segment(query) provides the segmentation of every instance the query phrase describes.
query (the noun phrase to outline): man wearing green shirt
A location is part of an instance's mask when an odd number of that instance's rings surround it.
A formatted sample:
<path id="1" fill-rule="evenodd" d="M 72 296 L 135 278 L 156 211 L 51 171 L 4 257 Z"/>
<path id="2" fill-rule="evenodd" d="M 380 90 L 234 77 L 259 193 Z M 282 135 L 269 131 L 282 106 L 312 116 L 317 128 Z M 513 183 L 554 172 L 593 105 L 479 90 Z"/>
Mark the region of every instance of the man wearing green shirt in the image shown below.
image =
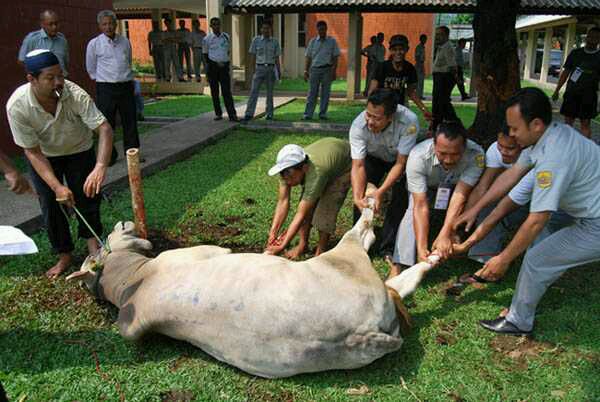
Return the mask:
<path id="1" fill-rule="evenodd" d="M 276 164 L 267 172 L 271 176 L 279 174 L 281 178 L 278 193 L 278 200 L 269 234 L 266 252 L 275 255 L 284 250 L 298 233 L 300 238 L 296 247 L 286 253 L 286 257 L 293 259 L 298 258 L 304 251 L 308 243 L 310 229 L 314 225 L 319 232 L 319 242 L 315 254 L 319 255 L 326 250 L 331 235 L 335 230 L 337 217 L 350 186 L 350 172 L 351 168 L 350 147 L 349 142 L 335 138 L 324 138 L 304 148 L 291 143 L 283 147 L 278 154 Z M 287 217 L 289 211 L 291 187 L 302 185 L 302 195 L 296 214 L 288 228 L 280 234 L 280 230 Z"/>

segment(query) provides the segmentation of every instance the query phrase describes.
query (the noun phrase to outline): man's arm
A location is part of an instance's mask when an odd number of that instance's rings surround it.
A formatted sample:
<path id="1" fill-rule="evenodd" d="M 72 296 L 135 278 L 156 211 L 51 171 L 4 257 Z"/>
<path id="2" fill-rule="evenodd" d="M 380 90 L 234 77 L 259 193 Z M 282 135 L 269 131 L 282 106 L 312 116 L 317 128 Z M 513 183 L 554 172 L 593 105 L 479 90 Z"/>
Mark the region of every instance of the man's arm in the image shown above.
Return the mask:
<path id="1" fill-rule="evenodd" d="M 380 209 L 382 201 L 384 195 L 396 182 L 404 173 L 408 156 L 398 153 L 396 161 L 394 165 L 390 170 L 387 175 L 384 181 L 379 188 L 375 191 L 374 195 L 375 201 L 375 212 L 378 212 Z"/>
<path id="2" fill-rule="evenodd" d="M 454 233 L 453 222 L 461 213 L 466 203 L 468 197 L 473 188 L 473 187 L 461 181 L 459 181 L 451 197 L 443 226 L 432 246 L 432 249 L 437 251 L 441 258 L 444 259 L 448 258 L 452 254 L 453 248 L 452 243 L 452 237 Z"/>
<path id="3" fill-rule="evenodd" d="M 95 52 L 94 39 L 88 43 L 86 51 L 86 69 L 91 79 L 95 81 L 96 79 L 97 60 Z"/>
<path id="4" fill-rule="evenodd" d="M 424 104 L 420 98 L 417 94 L 416 89 L 416 84 L 408 84 L 407 87 L 407 92 L 409 99 L 411 99 L 413 103 L 415 103 L 419 109 L 423 114 L 426 120 L 430 121 L 434 118 L 431 113 Z"/>
<path id="5" fill-rule="evenodd" d="M 562 87 L 567 80 L 571 72 L 571 70 L 565 67 L 564 66 L 559 77 L 559 79 L 554 92 L 551 98 L 555 101 L 559 98 L 559 93 Z"/>
<path id="6" fill-rule="evenodd" d="M 372 78 L 369 84 L 368 93 L 368 95 L 372 95 L 370 94 L 377 89 L 379 85 L 379 83 L 376 78 Z"/>
<path id="7" fill-rule="evenodd" d="M 315 204 L 314 202 L 307 200 L 301 200 L 298 206 L 298 209 L 281 242 L 267 248 L 267 252 L 271 254 L 277 254 L 287 247 L 299 231 L 303 225 L 311 223 L 308 220 L 312 215 Z M 300 245 L 302 249 L 306 247 L 306 239 L 300 238 Z"/>
<path id="8" fill-rule="evenodd" d="M 454 222 L 454 229 L 462 225 L 465 225 L 465 231 L 470 231 L 474 224 L 478 215 L 482 209 L 505 196 L 519 181 L 531 168 L 516 163 L 508 169 L 501 173 L 493 183 L 485 194 L 480 198 L 478 202 L 469 209 L 462 213 Z"/>
<path id="9" fill-rule="evenodd" d="M 106 171 L 111 157 L 113 136 L 113 131 L 108 121 L 104 121 L 97 129 L 99 137 L 98 146 L 97 161 L 95 166 L 88 176 L 84 184 L 83 189 L 84 193 L 87 197 L 92 198 L 99 193 L 106 176 Z"/>
<path id="10" fill-rule="evenodd" d="M 331 76 L 332 81 L 335 81 L 337 77 L 337 68 L 339 56 L 335 56 L 334 55 L 331 69 L 332 78 Z"/>
<path id="11" fill-rule="evenodd" d="M 427 197 L 427 193 L 409 193 L 413 198 L 413 219 L 417 250 L 418 261 L 426 261 L 428 256 L 430 253 L 428 248 L 429 226 L 429 207 Z"/>
<path id="12" fill-rule="evenodd" d="M 469 210 L 473 206 L 480 200 L 490 187 L 496 178 L 502 173 L 503 169 L 501 168 L 487 168 L 484 172 L 479 181 L 469 196 L 468 200 L 465 207 L 465 210 Z"/>
<path id="13" fill-rule="evenodd" d="M 74 205 L 74 196 L 70 189 L 62 184 L 56 177 L 48 159 L 43 154 L 39 146 L 36 147 L 24 149 L 25 155 L 27 157 L 35 171 L 54 192 L 57 200 L 60 200 L 68 205 Z"/>
<path id="14" fill-rule="evenodd" d="M 352 159 L 351 176 L 351 180 L 354 204 L 361 210 L 364 208 L 369 207 L 364 199 L 367 182 L 367 178 L 365 166 L 364 159 Z"/>
<path id="15" fill-rule="evenodd" d="M 0 152 L 0 171 L 4 173 L 4 176 L 8 184 L 9 190 L 17 194 L 22 194 L 28 192 L 32 192 L 30 185 L 26 178 L 15 168 L 10 159 L 4 153 Z"/>
<path id="16" fill-rule="evenodd" d="M 147 37 L 148 42 L 149 54 L 151 57 L 152 55 L 152 50 L 153 48 L 152 43 L 150 39 L 150 34 L 152 33 L 149 33 Z"/>
<path id="17" fill-rule="evenodd" d="M 277 238 L 280 230 L 289 212 L 291 188 L 281 182 L 278 189 L 278 200 L 273 217 L 268 239 L 267 246 L 271 245 Z"/>

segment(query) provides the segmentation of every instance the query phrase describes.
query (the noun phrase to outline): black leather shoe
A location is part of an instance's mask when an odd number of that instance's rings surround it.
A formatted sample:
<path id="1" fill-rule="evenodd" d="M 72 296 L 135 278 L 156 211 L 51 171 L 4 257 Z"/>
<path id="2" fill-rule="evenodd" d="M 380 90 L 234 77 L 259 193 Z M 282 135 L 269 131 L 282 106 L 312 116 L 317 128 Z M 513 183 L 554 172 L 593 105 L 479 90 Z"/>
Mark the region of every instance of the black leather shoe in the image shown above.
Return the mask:
<path id="1" fill-rule="evenodd" d="M 525 335 L 530 335 L 533 331 L 524 331 L 520 329 L 513 324 L 507 321 L 505 317 L 501 317 L 491 320 L 481 320 L 480 325 L 484 328 L 493 332 L 503 334 L 520 336 Z"/>
<path id="2" fill-rule="evenodd" d="M 238 122 L 240 121 L 238 117 L 236 116 L 232 116 L 234 117 L 229 117 L 229 121 L 234 122 Z"/>
<path id="3" fill-rule="evenodd" d="M 212 120 L 217 121 L 219 121 L 223 119 L 223 117 L 221 116 L 217 116 Z"/>

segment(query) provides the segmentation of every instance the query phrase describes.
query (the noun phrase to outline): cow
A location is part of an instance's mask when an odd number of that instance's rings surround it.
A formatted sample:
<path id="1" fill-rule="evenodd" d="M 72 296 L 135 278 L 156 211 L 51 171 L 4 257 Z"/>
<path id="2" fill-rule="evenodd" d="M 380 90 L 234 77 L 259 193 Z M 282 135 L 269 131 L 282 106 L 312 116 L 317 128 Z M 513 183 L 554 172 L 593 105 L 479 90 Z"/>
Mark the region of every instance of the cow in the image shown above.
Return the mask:
<path id="1" fill-rule="evenodd" d="M 149 241 L 137 237 L 133 222 L 118 223 L 98 254 L 88 257 L 79 270 L 66 279 L 81 279 L 95 297 L 107 300 L 119 308 L 117 323 L 122 337 L 135 341 L 147 333 L 154 332 L 191 343 L 215 358 L 256 376 L 271 378 L 289 377 L 297 374 L 337 369 L 353 369 L 362 367 L 391 352 L 399 350 L 410 325 L 410 319 L 398 291 L 384 284 L 375 270 L 367 253 L 375 238 L 372 228 L 373 210 L 365 208 L 359 221 L 348 231 L 334 248 L 316 257 L 297 262 L 266 254 L 232 253 L 230 249 L 207 245 L 164 251 L 153 259 L 144 255 L 153 247 Z"/>

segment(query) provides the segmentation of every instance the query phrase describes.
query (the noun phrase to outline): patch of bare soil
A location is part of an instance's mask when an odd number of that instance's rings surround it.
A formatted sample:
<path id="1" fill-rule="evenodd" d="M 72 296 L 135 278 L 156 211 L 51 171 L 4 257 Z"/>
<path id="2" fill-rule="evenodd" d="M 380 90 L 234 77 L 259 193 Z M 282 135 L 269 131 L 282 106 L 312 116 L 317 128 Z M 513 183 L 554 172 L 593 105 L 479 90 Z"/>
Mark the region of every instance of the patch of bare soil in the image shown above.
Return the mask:
<path id="1" fill-rule="evenodd" d="M 275 392 L 268 390 L 262 389 L 259 382 L 252 381 L 247 388 L 246 391 L 247 400 L 250 401 L 277 402 L 294 402 L 295 398 L 292 392 L 285 390 L 280 391 L 282 392 Z"/>
<path id="2" fill-rule="evenodd" d="M 563 349 L 548 342 L 539 342 L 527 337 L 521 337 L 498 335 L 490 341 L 489 345 L 492 350 L 511 359 L 519 369 L 527 369 L 528 360 L 539 358 L 545 353 L 551 353 L 557 355 L 563 352 Z"/>
<path id="3" fill-rule="evenodd" d="M 194 399 L 194 395 L 192 391 L 186 390 L 171 390 L 160 393 L 160 397 L 162 402 L 189 402 Z"/>
<path id="4" fill-rule="evenodd" d="M 175 372 L 183 366 L 190 360 L 190 356 L 184 354 L 180 356 L 177 359 L 170 363 L 169 364 L 169 369 L 171 372 Z"/>
<path id="5" fill-rule="evenodd" d="M 457 339 L 453 332 L 458 324 L 456 321 L 454 321 L 447 323 L 443 324 L 440 329 L 436 335 L 436 343 L 440 345 L 452 345 L 456 343 Z"/>

